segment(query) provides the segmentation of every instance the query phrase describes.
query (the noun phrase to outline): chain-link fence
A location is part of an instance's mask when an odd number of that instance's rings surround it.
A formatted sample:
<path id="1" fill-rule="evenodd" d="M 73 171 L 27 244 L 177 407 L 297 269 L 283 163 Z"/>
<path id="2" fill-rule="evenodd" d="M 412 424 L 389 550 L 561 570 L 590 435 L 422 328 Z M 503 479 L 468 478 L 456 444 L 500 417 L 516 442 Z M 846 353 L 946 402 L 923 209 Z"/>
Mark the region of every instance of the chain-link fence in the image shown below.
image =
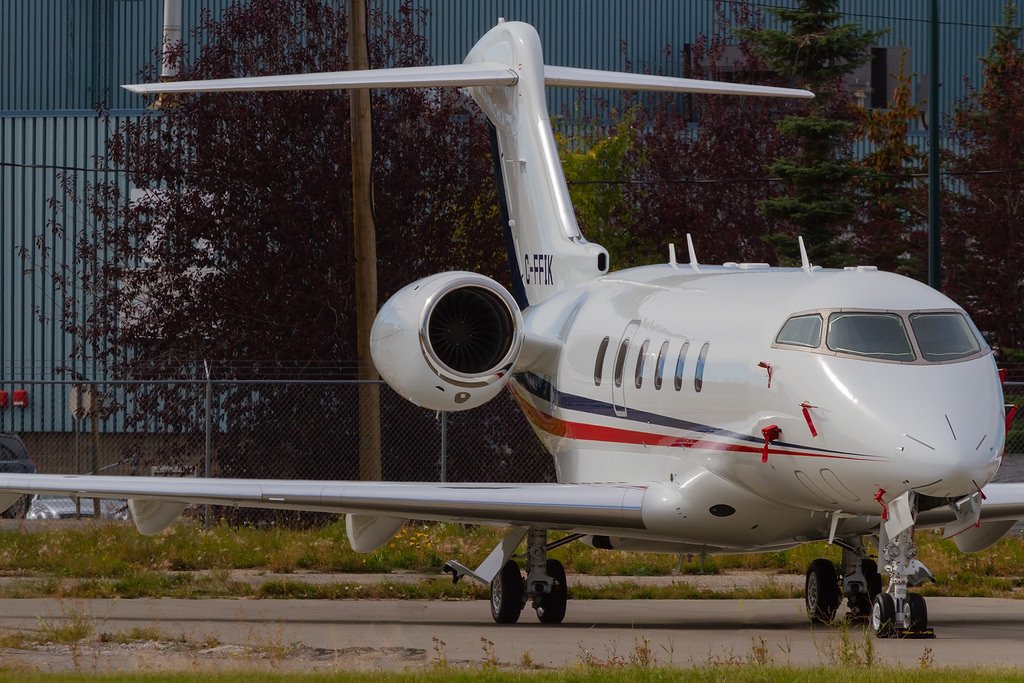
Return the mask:
<path id="1" fill-rule="evenodd" d="M 1024 382 L 1009 381 L 1004 384 L 1004 396 L 1007 406 L 1007 415 L 1012 411 L 1016 413 L 1007 436 L 1006 453 L 1011 454 L 1024 454 L 1024 414 L 1019 413 L 1016 408 L 1024 409 Z"/>
<path id="2" fill-rule="evenodd" d="M 0 381 L 0 391 L 8 404 L 0 407 L 0 432 L 18 434 L 25 442 L 40 472 L 301 479 L 358 479 L 360 438 L 358 399 L 360 380 L 267 379 L 251 380 L 131 380 L 88 382 L 61 380 Z M 413 406 L 380 382 L 380 470 L 385 481 L 554 481 L 553 464 L 507 391 L 478 409 L 455 413 L 437 413 Z M 1016 419 L 1008 436 L 1006 453 L 1024 454 L 1024 419 Z M 1024 405 L 1024 382 L 1007 381 L 1004 388 L 1007 404 Z"/>
<path id="3" fill-rule="evenodd" d="M 4 387 L 9 405 L 0 411 L 0 431 L 21 436 L 40 472 L 301 479 L 358 479 L 361 432 L 358 403 L 360 380 L 200 380 L 75 382 L 60 380 L 25 380 Z M 437 413 L 413 406 L 382 383 L 373 383 L 380 387 L 380 470 L 385 481 L 554 481 L 552 462 L 507 391 L 483 407 L 462 413 Z"/>

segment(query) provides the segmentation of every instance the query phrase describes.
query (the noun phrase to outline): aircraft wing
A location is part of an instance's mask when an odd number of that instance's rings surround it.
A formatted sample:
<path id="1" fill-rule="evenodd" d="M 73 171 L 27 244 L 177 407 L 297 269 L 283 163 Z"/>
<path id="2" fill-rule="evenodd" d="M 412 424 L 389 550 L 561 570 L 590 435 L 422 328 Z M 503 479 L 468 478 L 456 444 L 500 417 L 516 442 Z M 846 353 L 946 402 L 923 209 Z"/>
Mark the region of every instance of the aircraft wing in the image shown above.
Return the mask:
<path id="1" fill-rule="evenodd" d="M 980 518 L 981 522 L 1004 522 L 1024 520 L 1024 483 L 990 483 L 983 488 L 984 498 L 981 505 Z M 945 506 L 921 512 L 917 518 L 919 525 L 930 526 L 938 526 L 952 522 L 957 518 L 951 507 Z"/>
<path id="2" fill-rule="evenodd" d="M 33 474 L 0 474 L 0 497 L 13 498 L 21 494 L 61 494 L 75 497 L 124 498 L 134 503 L 133 514 L 141 532 L 154 534 L 167 526 L 189 503 L 357 514 L 397 518 L 524 526 L 592 533 L 645 529 L 643 518 L 645 502 L 650 509 L 652 495 L 663 500 L 665 495 L 656 493 L 660 485 L 577 484 L 427 483 L 298 480 L 268 480 Z M 162 523 L 147 526 L 146 514 Z"/>
<path id="3" fill-rule="evenodd" d="M 986 497 L 982 504 L 981 517 L 983 521 L 1006 520 L 1024 520 L 1024 483 L 989 483 L 983 490 Z"/>

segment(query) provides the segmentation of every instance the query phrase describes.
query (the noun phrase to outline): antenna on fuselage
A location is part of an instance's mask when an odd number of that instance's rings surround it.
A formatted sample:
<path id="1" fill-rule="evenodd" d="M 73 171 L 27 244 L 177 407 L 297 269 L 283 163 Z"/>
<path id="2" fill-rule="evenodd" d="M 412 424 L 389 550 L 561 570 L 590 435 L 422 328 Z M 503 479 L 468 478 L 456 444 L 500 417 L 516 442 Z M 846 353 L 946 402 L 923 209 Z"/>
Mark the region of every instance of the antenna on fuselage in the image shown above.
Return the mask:
<path id="1" fill-rule="evenodd" d="M 699 271 L 698 263 L 692 239 L 691 234 L 687 233 L 686 237 L 689 260 L 689 264 L 694 271 Z"/>
<path id="2" fill-rule="evenodd" d="M 802 265 L 802 269 L 806 272 L 811 273 L 812 269 L 802 236 L 798 236 L 798 242 Z"/>
<path id="3" fill-rule="evenodd" d="M 669 253 L 669 265 L 676 269 L 677 265 L 676 253 L 674 243 L 669 243 L 668 247 Z"/>

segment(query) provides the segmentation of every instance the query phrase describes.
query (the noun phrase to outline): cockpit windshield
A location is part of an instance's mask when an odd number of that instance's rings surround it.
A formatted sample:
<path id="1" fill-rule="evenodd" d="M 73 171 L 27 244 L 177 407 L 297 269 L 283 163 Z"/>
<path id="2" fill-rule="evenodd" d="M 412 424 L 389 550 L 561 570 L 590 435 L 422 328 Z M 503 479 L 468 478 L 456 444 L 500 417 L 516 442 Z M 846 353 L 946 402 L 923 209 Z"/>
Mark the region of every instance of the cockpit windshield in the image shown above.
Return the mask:
<path id="1" fill-rule="evenodd" d="M 834 351 L 885 360 L 906 362 L 915 360 L 915 355 L 901 317 L 895 314 L 884 313 L 841 312 L 830 314 L 829 319 L 826 340 L 828 348 Z"/>
<path id="2" fill-rule="evenodd" d="M 959 359 L 978 352 L 980 347 L 965 319 L 961 315 L 954 313 L 920 313 L 910 315 L 910 323 L 919 348 L 924 359 L 929 361 L 938 362 Z"/>
<path id="3" fill-rule="evenodd" d="M 913 312 L 823 309 L 794 314 L 782 326 L 775 338 L 773 346 L 814 352 L 857 356 L 874 360 L 904 363 L 934 363 L 955 361 L 976 356 L 989 351 L 976 328 L 960 311 L 917 311 Z"/>

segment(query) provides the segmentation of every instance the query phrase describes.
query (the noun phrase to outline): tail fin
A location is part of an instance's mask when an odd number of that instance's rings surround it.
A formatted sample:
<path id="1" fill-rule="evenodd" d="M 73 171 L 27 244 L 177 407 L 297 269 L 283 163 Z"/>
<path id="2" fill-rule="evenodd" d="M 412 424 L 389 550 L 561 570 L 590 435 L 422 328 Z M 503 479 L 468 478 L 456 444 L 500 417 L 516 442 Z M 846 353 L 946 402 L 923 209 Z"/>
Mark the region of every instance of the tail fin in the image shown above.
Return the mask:
<path id="1" fill-rule="evenodd" d="M 551 66 L 544 65 L 539 36 L 533 26 L 518 22 L 500 22 L 477 42 L 462 65 L 452 65 L 194 81 L 123 86 L 136 93 L 262 91 L 353 88 L 466 87 L 492 124 L 495 167 L 498 172 L 515 299 L 522 308 L 542 302 L 562 290 L 600 276 L 608 270 L 608 252 L 601 246 L 586 242 L 577 225 L 546 108 L 544 86 L 593 87 L 680 92 L 805 98 L 814 97 L 809 91 Z"/>

